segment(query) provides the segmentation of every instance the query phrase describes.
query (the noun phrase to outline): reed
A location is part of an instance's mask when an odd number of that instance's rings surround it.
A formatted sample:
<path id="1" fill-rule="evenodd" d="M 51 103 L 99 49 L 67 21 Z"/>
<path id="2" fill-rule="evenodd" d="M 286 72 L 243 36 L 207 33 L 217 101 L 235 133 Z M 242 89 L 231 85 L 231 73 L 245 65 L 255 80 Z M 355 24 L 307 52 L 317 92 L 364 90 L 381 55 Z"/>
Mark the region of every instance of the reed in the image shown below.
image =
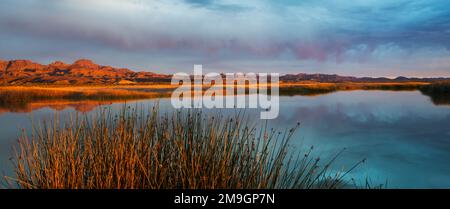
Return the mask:
<path id="1" fill-rule="evenodd" d="M 210 114 L 193 111 L 180 111 L 163 114 L 156 107 L 151 109 L 124 107 L 117 114 L 108 109 L 104 109 L 91 116 L 74 115 L 64 122 L 57 117 L 50 123 L 42 121 L 41 126 L 34 126 L 31 135 L 23 134 L 20 139 L 13 158 L 16 177 L 11 178 L 19 188 L 86 189 L 124 189 L 160 189 L 187 188 L 192 189 L 241 188 L 264 189 L 277 188 L 340 188 L 349 183 L 343 179 L 354 167 L 344 172 L 334 173 L 330 172 L 330 166 L 336 158 L 323 163 L 320 159 L 312 156 L 312 148 L 300 153 L 293 151 L 289 143 L 299 124 L 290 130 L 279 132 L 264 125 L 252 124 L 240 114 L 232 117 L 226 117 L 218 113 Z"/>

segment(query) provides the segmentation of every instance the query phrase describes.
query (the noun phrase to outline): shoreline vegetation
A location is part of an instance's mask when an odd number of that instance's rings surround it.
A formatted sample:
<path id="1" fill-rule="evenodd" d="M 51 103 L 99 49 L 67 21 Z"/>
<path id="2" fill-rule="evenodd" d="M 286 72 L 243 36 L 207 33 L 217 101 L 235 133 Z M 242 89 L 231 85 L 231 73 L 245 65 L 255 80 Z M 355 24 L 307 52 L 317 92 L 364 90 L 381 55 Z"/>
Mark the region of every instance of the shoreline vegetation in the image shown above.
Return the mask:
<path id="1" fill-rule="evenodd" d="M 335 92 L 338 91 L 366 90 L 375 90 L 398 91 L 409 91 L 418 90 L 422 87 L 431 84 L 424 82 L 392 82 L 370 83 L 362 83 L 346 82 L 341 83 L 280 83 L 280 94 L 282 95 L 293 96 L 297 95 L 312 96 Z"/>
<path id="2" fill-rule="evenodd" d="M 424 86 L 420 89 L 421 93 L 427 96 L 429 96 L 433 103 L 437 105 L 450 105 L 450 82 L 438 82 L 428 85 Z"/>
<path id="3" fill-rule="evenodd" d="M 110 102 L 119 101 L 125 101 L 143 99 L 158 98 L 170 96 L 170 91 L 164 89 L 157 86 L 152 86 L 151 91 L 134 90 L 128 90 L 127 87 L 101 86 L 33 86 L 14 86 L 0 87 L 0 108 L 16 111 L 31 109 L 33 109 L 28 107 L 31 103 L 48 103 L 52 102 L 61 103 L 68 103 L 78 101 L 85 101 L 93 103 L 101 103 L 106 101 Z"/>
<path id="4" fill-rule="evenodd" d="M 112 113 L 110 109 L 99 111 L 94 116 L 76 115 L 63 122 L 57 116 L 53 121 L 40 123 L 32 128 L 32 135 L 24 134 L 20 137 L 13 161 L 16 177 L 6 177 L 5 180 L 13 187 L 32 189 L 50 188 L 55 189 L 105 189 L 118 188 L 141 189 L 232 189 L 248 188 L 253 189 L 286 189 L 301 188 L 305 189 L 324 188 L 330 189 L 341 188 L 357 188 L 355 181 L 348 180 L 347 175 L 364 161 L 356 162 L 351 168 L 338 172 L 333 172 L 330 168 L 340 153 L 326 161 L 312 155 L 313 147 L 297 153 L 289 143 L 300 124 L 284 131 L 279 131 L 269 128 L 267 124 L 258 128 L 257 124 L 248 123 L 243 114 L 226 117 L 219 114 L 204 114 L 200 111 L 190 111 L 161 114 L 156 106 L 148 111 L 124 105 L 119 113 Z"/>
<path id="5" fill-rule="evenodd" d="M 5 109 L 15 111 L 25 111 L 32 108 L 29 106 L 40 106 L 35 104 L 52 103 L 71 103 L 79 101 L 87 101 L 93 103 L 115 102 L 145 99 L 170 97 L 171 94 L 178 86 L 171 85 L 166 83 L 156 83 L 158 84 L 136 85 L 38 85 L 0 86 L 0 109 Z M 280 95 L 285 96 L 293 96 L 298 95 L 309 96 L 313 96 L 331 93 L 339 91 L 364 90 L 410 91 L 418 90 L 423 94 L 429 97 L 434 104 L 439 105 L 450 105 L 450 82 L 436 82 L 432 83 L 422 82 L 408 82 L 354 83 L 345 82 L 341 83 L 329 83 L 307 82 L 287 83 L 281 82 L 279 86 Z M 252 88 L 252 86 L 247 86 L 247 88 Z M 207 85 L 204 89 L 208 88 Z"/>

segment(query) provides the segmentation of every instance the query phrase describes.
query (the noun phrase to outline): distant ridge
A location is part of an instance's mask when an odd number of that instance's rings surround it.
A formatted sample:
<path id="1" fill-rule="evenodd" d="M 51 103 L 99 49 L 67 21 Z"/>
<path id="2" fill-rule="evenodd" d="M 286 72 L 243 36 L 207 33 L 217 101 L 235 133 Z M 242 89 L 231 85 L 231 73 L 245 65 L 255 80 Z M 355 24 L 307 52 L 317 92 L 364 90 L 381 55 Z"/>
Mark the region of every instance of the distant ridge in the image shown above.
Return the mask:
<path id="1" fill-rule="evenodd" d="M 445 78 L 441 77 L 437 78 L 409 78 L 401 76 L 393 79 L 388 78 L 384 77 L 363 77 L 345 76 L 341 76 L 334 74 L 310 74 L 300 73 L 298 74 L 288 74 L 280 77 L 280 81 L 287 82 L 300 82 L 304 81 L 327 82 L 333 83 L 350 82 L 429 82 L 446 81 L 450 80 L 450 78 Z"/>
<path id="2" fill-rule="evenodd" d="M 107 66 L 99 65 L 88 59 L 80 59 L 71 64 L 67 64 L 59 60 L 47 65 L 40 64 L 29 60 L 12 60 L 8 61 L 0 60 L 0 84 L 22 85 L 25 84 L 69 84 L 73 85 L 82 84 L 131 84 L 140 83 L 163 82 L 170 82 L 171 75 L 148 72 L 136 72 L 126 68 L 118 68 Z M 312 74 L 301 73 L 297 74 L 288 74 L 280 77 L 280 82 L 327 82 L 331 83 L 352 82 L 426 82 L 449 81 L 450 78 L 416 78 L 398 77 L 393 79 L 382 77 L 373 78 L 371 77 L 364 77 L 342 76 L 334 74 Z"/>

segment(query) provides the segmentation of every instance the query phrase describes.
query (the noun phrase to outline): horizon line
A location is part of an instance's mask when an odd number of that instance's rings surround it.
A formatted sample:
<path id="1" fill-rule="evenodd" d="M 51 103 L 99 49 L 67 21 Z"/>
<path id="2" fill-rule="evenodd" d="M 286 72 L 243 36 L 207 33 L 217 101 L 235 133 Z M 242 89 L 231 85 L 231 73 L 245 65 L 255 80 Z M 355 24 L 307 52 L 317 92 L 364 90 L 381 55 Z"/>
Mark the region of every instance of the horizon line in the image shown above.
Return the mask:
<path id="1" fill-rule="evenodd" d="M 446 75 L 440 75 L 426 76 L 428 77 L 422 76 L 405 76 L 400 74 L 393 76 L 380 76 L 358 75 L 353 75 L 334 73 L 315 72 L 295 71 L 297 72 L 283 73 L 278 72 L 280 76 L 305 74 L 308 75 L 334 75 L 342 77 L 366 78 L 384 78 L 388 79 L 405 78 L 429 79 L 436 78 L 443 78 L 450 79 L 450 75 L 444 76 Z M 49 64 L 44 64 L 38 61 L 31 59 L 4 59 L 0 58 L 0 62 L 3 61 L 7 62 L 14 61 L 28 61 L 42 65 L 50 65 L 56 62 L 61 62 L 65 64 L 71 65 L 77 62 L 77 61 L 86 60 L 90 61 L 95 64 L 101 66 L 110 67 L 120 69 L 127 69 L 136 73 L 141 72 L 145 72 L 158 74 L 163 75 L 172 75 L 176 73 L 169 73 L 159 72 L 162 70 L 150 70 L 149 68 L 141 69 L 135 69 L 128 67 L 108 65 L 100 64 L 93 60 L 88 58 L 79 58 L 75 59 L 70 63 L 63 61 L 59 60 L 55 60 L 48 63 Z M 235 73 L 250 73 L 253 71 L 243 71 L 227 72 L 223 71 L 218 74 Z M 187 72 L 185 71 L 178 71 L 181 72 Z M 210 71 L 205 73 L 211 73 Z M 269 72 L 263 72 L 266 73 L 271 73 Z M 193 66 L 197 64 L 192 64 Z"/>

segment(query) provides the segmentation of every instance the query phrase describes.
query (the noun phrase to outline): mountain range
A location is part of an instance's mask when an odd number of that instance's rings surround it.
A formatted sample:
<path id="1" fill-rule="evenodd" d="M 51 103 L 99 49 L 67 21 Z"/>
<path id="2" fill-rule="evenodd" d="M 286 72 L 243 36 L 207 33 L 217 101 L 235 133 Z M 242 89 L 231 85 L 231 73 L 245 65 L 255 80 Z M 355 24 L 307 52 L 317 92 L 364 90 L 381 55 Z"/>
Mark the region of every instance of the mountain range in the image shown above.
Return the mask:
<path id="1" fill-rule="evenodd" d="M 136 72 L 126 68 L 116 68 L 108 66 L 99 65 L 87 59 L 80 59 L 71 64 L 67 64 L 59 60 L 47 65 L 36 63 L 29 60 L 18 60 L 4 61 L 0 60 L 0 83 L 14 84 L 17 85 L 30 83 L 53 84 L 128 84 L 144 82 L 163 82 L 170 81 L 171 75 L 159 74 L 148 72 Z"/>
<path id="2" fill-rule="evenodd" d="M 450 80 L 450 78 L 441 77 L 435 78 L 411 78 L 400 76 L 395 78 L 377 77 L 362 77 L 346 76 L 342 76 L 334 74 L 310 74 L 301 73 L 297 74 L 290 74 L 284 75 L 280 77 L 280 81 L 287 82 L 299 82 L 306 81 L 327 82 L 331 83 L 354 82 L 374 83 L 395 82 L 429 82 L 446 81 Z"/>
<path id="3" fill-rule="evenodd" d="M 107 66 L 99 65 L 88 59 L 80 59 L 71 64 L 67 64 L 59 60 L 47 65 L 40 64 L 29 60 L 12 60 L 8 61 L 0 60 L 0 83 L 16 85 L 31 84 L 70 84 L 74 85 L 81 84 L 130 84 L 141 83 L 170 82 L 171 75 L 148 72 L 138 72 L 125 68 L 118 68 Z M 281 82 L 295 83 L 296 82 L 329 82 L 333 83 L 348 82 L 432 82 L 450 80 L 449 78 L 416 78 L 398 77 L 393 79 L 382 77 L 372 78 L 374 77 L 364 77 L 342 76 L 334 74 L 312 74 L 301 73 L 297 74 L 288 74 L 280 77 Z"/>

